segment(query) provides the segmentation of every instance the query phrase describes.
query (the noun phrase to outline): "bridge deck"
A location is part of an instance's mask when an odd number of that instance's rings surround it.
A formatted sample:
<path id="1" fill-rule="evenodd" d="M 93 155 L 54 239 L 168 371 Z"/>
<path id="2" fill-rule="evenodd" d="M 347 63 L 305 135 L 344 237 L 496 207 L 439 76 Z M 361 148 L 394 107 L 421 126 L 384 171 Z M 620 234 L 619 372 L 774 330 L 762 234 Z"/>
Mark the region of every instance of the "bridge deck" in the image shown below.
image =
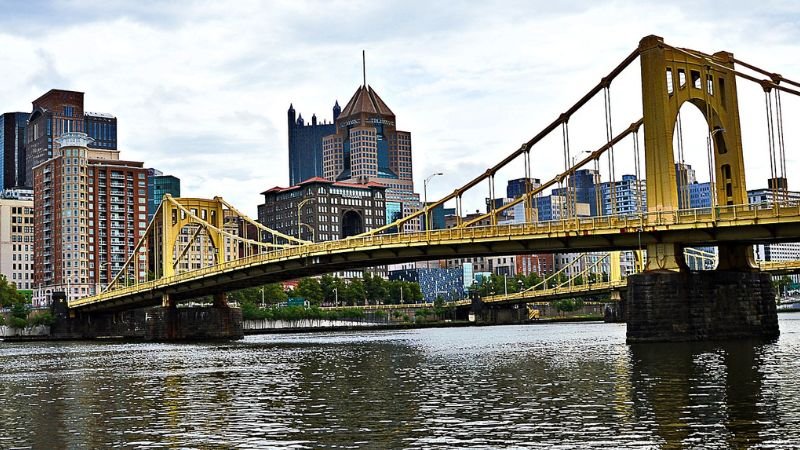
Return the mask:
<path id="1" fill-rule="evenodd" d="M 578 218 L 548 222 L 445 229 L 414 233 L 362 236 L 286 248 L 164 278 L 125 287 L 69 302 L 70 308 L 89 310 L 113 310 L 158 305 L 165 293 L 177 300 L 233 290 L 284 280 L 333 272 L 346 269 L 420 260 L 541 252 L 621 250 L 641 248 L 650 243 L 679 243 L 689 245 L 714 245 L 727 242 L 750 243 L 800 240 L 800 206 L 766 208 L 762 205 L 741 205 L 715 208 L 694 209 L 620 217 L 613 216 Z"/>

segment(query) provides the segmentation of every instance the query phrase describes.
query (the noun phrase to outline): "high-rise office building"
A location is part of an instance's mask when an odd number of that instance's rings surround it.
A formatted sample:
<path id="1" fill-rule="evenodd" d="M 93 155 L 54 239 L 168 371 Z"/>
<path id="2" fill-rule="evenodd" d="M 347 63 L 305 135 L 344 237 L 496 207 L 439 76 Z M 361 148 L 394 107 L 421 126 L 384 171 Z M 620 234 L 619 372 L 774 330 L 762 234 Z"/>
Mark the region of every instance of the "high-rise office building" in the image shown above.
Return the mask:
<path id="1" fill-rule="evenodd" d="M 527 193 L 529 188 L 530 190 L 540 187 L 542 182 L 537 178 L 519 178 L 517 179 L 513 179 L 508 181 L 506 189 L 507 193 L 506 197 L 515 199 Z"/>
<path id="2" fill-rule="evenodd" d="M 56 291 L 65 292 L 68 298 L 77 298 L 91 294 L 109 282 L 122 267 L 147 227 L 147 173 L 142 162 L 118 160 L 118 152 L 88 148 L 90 138 L 84 133 L 68 132 L 62 133 L 52 158 L 36 166 L 33 171 L 34 191 L 34 225 L 37 237 L 34 247 L 34 283 L 37 288 L 33 297 L 40 303 Z M 144 278 L 147 274 L 141 271 L 137 276 Z"/>
<path id="3" fill-rule="evenodd" d="M 337 100 L 333 108 L 333 121 L 318 123 L 316 115 L 312 115 L 311 122 L 306 124 L 301 114 L 297 115 L 295 110 L 291 104 L 287 113 L 288 119 L 288 137 L 290 185 L 294 186 L 310 178 L 323 176 L 323 137 L 336 132 L 334 123 L 341 111 Z"/>
<path id="4" fill-rule="evenodd" d="M 598 171 L 593 169 L 582 169 L 574 171 L 575 173 L 567 178 L 566 185 L 562 188 L 553 189 L 551 193 L 555 196 L 561 196 L 565 198 L 565 205 L 568 209 L 571 203 L 575 202 L 589 205 L 589 215 L 593 216 L 597 216 L 601 210 L 599 203 L 600 201 L 596 188 L 600 183 L 600 175 Z M 567 215 L 573 215 L 568 210 Z"/>
<path id="5" fill-rule="evenodd" d="M 23 186 L 25 174 L 25 132 L 27 123 L 30 113 L 15 112 L 0 114 L 0 189 L 8 189 Z"/>
<path id="6" fill-rule="evenodd" d="M 596 188 L 600 190 L 600 197 L 602 204 L 600 211 L 601 215 L 635 215 L 646 212 L 646 184 L 644 180 L 637 180 L 636 175 L 623 175 L 622 180 L 614 183 L 606 182 L 599 184 Z"/>
<path id="7" fill-rule="evenodd" d="M 396 130 L 395 115 L 387 105 L 370 86 L 362 85 L 356 91 L 350 100 L 335 120 L 335 133 L 323 138 L 323 175 L 327 180 L 358 183 L 376 182 L 386 186 L 387 210 L 387 221 L 399 210 L 405 216 L 420 209 L 419 195 L 414 192 L 412 164 L 412 149 L 410 132 Z M 420 220 L 414 220 L 404 226 L 406 230 L 420 230 Z"/>
<path id="8" fill-rule="evenodd" d="M 303 181 L 297 185 L 285 188 L 277 186 L 263 192 L 265 203 L 259 206 L 259 219 L 263 225 L 284 234 L 315 242 L 341 239 L 352 236 L 383 226 L 386 222 L 385 187 L 377 183 L 370 182 L 365 184 L 335 182 L 317 177 Z M 363 270 L 349 270 L 336 274 L 345 279 L 361 278 Z M 264 240 L 279 243 L 285 243 L 281 238 L 275 239 L 269 234 L 263 236 Z M 385 267 L 372 268 L 373 273 L 383 277 L 386 271 Z"/>
<path id="9" fill-rule="evenodd" d="M 84 126 L 86 134 L 94 140 L 90 142 L 89 147 L 110 150 L 117 149 L 117 118 L 110 114 L 106 113 L 86 112 L 84 116 Z"/>
<path id="10" fill-rule="evenodd" d="M 72 132 L 78 132 L 87 133 L 91 140 L 87 147 L 109 150 L 117 150 L 117 120 L 112 115 L 101 113 L 84 113 L 84 93 L 75 91 L 53 89 L 33 101 L 33 109 L 28 120 L 28 125 L 26 129 L 25 148 L 26 155 L 25 186 L 32 187 L 32 171 L 34 167 L 52 158 L 54 154 L 54 150 L 58 148 L 58 139 L 63 133 Z"/>
<path id="11" fill-rule="evenodd" d="M 385 187 L 376 183 L 361 184 L 329 181 L 322 178 L 312 178 L 297 185 L 286 188 L 276 186 L 262 193 L 265 199 L 263 207 L 265 226 L 285 234 L 316 242 L 341 239 L 380 227 L 385 224 Z"/>
<path id="12" fill-rule="evenodd" d="M 171 175 L 165 175 L 160 171 L 152 168 L 147 170 L 147 221 L 150 221 L 160 205 L 165 194 L 169 194 L 173 197 L 177 198 L 181 196 L 180 185 L 180 179 Z"/>

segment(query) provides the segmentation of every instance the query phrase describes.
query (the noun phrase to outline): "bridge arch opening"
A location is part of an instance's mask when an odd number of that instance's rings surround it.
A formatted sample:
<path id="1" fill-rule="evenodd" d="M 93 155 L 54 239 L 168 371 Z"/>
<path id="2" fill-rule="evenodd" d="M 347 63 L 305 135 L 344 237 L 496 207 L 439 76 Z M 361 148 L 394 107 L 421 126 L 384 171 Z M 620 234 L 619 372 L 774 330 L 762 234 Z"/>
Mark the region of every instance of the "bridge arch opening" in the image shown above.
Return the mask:
<path id="1" fill-rule="evenodd" d="M 724 129 L 718 125 L 712 125 L 712 135 L 717 145 L 712 145 L 709 139 L 709 127 L 705 112 L 707 108 L 702 100 L 692 99 L 683 103 L 677 112 L 673 124 L 673 153 L 678 203 L 679 209 L 698 208 L 710 208 L 714 199 L 714 183 L 717 178 L 715 166 L 716 155 L 714 149 L 721 154 L 727 153 L 727 148 L 725 144 Z M 712 112 L 712 124 L 716 115 Z"/>
<path id="2" fill-rule="evenodd" d="M 692 98 L 683 102 L 677 112 L 673 126 L 673 151 L 678 205 L 680 209 L 695 209 L 708 210 L 717 203 L 715 197 L 716 181 L 729 182 L 731 178 L 729 169 L 726 176 L 725 165 L 720 168 L 720 174 L 716 173 L 716 163 L 717 155 L 727 153 L 724 132 L 714 111 L 702 99 Z M 683 258 L 689 270 L 714 270 L 718 264 L 718 248 L 714 246 L 699 246 L 684 249 Z M 709 137 L 709 120 L 711 125 L 714 144 Z"/>
<path id="3" fill-rule="evenodd" d="M 343 213 L 341 224 L 341 238 L 343 239 L 347 237 L 360 234 L 364 232 L 363 220 L 360 214 L 356 211 L 352 210 L 348 210 Z"/>

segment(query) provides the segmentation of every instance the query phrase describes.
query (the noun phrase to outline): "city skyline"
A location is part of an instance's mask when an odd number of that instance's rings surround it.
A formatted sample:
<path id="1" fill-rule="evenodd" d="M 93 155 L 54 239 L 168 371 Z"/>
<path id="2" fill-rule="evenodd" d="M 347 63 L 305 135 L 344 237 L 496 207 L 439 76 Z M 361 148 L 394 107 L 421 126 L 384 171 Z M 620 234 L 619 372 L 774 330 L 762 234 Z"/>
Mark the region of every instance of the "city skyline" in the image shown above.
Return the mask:
<path id="1" fill-rule="evenodd" d="M 30 101 L 50 89 L 69 89 L 91 93 L 91 110 L 110 111 L 120 118 L 120 151 L 183 179 L 185 195 L 208 197 L 221 195 L 254 216 L 260 192 L 271 186 L 288 184 L 285 117 L 288 102 L 309 115 L 327 116 L 331 99 L 344 99 L 361 80 L 360 50 L 366 49 L 366 81 L 392 102 L 394 112 L 403 116 L 403 128 L 415 131 L 416 184 L 435 171 L 446 174 L 429 185 L 429 199 L 438 198 L 462 180 L 474 177 L 548 124 L 605 74 L 647 34 L 660 34 L 670 43 L 709 51 L 730 50 L 742 59 L 797 79 L 800 73 L 798 63 L 782 56 L 798 53 L 797 5 L 770 1 L 769 7 L 755 12 L 746 2 L 728 4 L 725 11 L 688 3 L 627 5 L 578 2 L 562 7 L 504 3 L 490 5 L 468 4 L 455 11 L 446 4 L 426 4 L 426 16 L 410 22 L 389 17 L 414 17 L 410 12 L 422 4 L 347 4 L 322 10 L 309 3 L 264 7 L 246 2 L 234 12 L 214 4 L 142 5 L 111 4 L 100 8 L 90 3 L 34 2 L 16 7 L 0 18 L 0 42 L 6 50 L 0 58 L 0 65 L 7 68 L 6 86 L 0 93 L 1 111 L 30 111 Z M 636 118 L 623 105 L 636 105 L 638 92 L 612 88 L 618 131 Z M 560 167 L 557 161 L 539 160 L 532 175 L 547 180 Z M 768 168 L 747 183 L 750 189 L 766 186 Z M 599 133 L 585 143 L 576 138 L 576 147 L 593 148 L 604 135 Z M 484 195 L 475 194 L 469 209 L 480 208 Z M 763 167 L 763 159 L 745 159 L 748 166 Z M 59 16 L 61 27 L 50 27 L 47 17 Z M 704 159 L 687 160 L 702 172 Z M 577 28 L 594 39 L 572 36 Z M 745 134 L 746 154 L 754 152 Z M 518 178 L 523 174 L 510 172 L 505 178 Z M 798 139 L 787 133 L 787 145 Z M 319 16 L 304 14 L 314 7 Z M 366 22 L 365 28 L 347 26 Z M 273 51 L 292 47 L 292 52 Z M 636 77 L 637 66 L 628 70 Z"/>

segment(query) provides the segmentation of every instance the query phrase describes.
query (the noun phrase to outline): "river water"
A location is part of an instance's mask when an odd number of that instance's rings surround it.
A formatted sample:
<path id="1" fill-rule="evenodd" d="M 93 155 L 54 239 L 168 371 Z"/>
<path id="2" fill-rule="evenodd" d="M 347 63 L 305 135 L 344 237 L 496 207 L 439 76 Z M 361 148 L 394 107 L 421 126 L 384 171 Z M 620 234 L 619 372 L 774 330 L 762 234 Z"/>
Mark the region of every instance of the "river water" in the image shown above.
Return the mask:
<path id="1" fill-rule="evenodd" d="M 800 448 L 800 314 L 785 314 L 780 317 L 781 337 L 776 343 L 734 342 L 707 344 L 625 345 L 625 325 L 596 323 L 562 324 L 251 336 L 237 343 L 163 344 L 100 342 L 0 343 L 0 448 L 375 448 Z"/>

